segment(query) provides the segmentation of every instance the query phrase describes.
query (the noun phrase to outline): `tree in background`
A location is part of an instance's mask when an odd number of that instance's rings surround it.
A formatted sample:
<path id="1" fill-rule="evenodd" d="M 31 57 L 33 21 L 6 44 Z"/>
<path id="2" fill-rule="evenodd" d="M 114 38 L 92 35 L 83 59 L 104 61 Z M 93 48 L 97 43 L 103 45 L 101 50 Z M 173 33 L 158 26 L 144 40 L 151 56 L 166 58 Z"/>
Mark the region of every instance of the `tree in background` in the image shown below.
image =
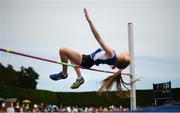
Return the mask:
<path id="1" fill-rule="evenodd" d="M 31 67 L 26 68 L 22 66 L 21 69 L 21 70 L 18 75 L 19 75 L 20 86 L 23 88 L 26 88 L 35 89 L 37 85 L 37 81 L 36 81 L 39 77 L 39 75 L 35 72 L 33 68 Z"/>
<path id="2" fill-rule="evenodd" d="M 24 88 L 32 89 L 36 89 L 37 83 L 37 79 L 39 79 L 39 77 L 38 73 L 36 73 L 32 67 L 30 67 L 26 68 L 22 66 L 20 71 L 18 71 L 14 70 L 12 65 L 8 65 L 7 67 L 3 66 L 0 62 L 0 85 L 4 85 L 13 86 Z"/>
<path id="3" fill-rule="evenodd" d="M 18 86 L 19 84 L 16 71 L 14 70 L 12 65 L 9 65 L 6 67 L 1 64 L 0 65 L 0 81 L 1 85 L 9 85 Z"/>
<path id="4" fill-rule="evenodd" d="M 0 85 L 4 85 L 5 83 L 5 79 L 4 81 L 5 77 L 4 78 L 6 67 L 4 67 L 0 62 Z"/>

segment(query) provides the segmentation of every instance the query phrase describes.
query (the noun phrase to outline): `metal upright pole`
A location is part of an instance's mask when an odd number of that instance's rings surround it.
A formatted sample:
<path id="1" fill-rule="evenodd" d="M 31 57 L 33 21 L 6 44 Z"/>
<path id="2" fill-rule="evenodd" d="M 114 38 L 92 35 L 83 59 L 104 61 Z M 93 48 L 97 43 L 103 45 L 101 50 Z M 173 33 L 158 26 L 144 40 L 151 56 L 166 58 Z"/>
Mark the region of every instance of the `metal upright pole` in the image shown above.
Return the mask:
<path id="1" fill-rule="evenodd" d="M 130 79 L 131 82 L 135 80 L 135 74 L 134 59 L 134 46 L 133 31 L 133 25 L 132 23 L 128 23 L 128 38 L 129 52 L 131 60 L 131 63 L 129 67 L 130 74 L 132 75 Z M 131 86 L 130 94 L 130 98 L 131 110 L 136 110 L 136 93 L 135 84 L 134 82 Z"/>

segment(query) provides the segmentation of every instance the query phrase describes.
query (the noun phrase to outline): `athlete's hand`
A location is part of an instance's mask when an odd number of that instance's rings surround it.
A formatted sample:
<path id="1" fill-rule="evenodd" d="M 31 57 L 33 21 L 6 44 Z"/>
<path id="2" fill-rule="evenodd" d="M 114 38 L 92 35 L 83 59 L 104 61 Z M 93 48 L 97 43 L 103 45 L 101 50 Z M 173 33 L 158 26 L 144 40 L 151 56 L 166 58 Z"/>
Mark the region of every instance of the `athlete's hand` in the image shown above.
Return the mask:
<path id="1" fill-rule="evenodd" d="M 86 8 L 84 8 L 84 13 L 87 20 L 89 23 L 91 21 Z"/>

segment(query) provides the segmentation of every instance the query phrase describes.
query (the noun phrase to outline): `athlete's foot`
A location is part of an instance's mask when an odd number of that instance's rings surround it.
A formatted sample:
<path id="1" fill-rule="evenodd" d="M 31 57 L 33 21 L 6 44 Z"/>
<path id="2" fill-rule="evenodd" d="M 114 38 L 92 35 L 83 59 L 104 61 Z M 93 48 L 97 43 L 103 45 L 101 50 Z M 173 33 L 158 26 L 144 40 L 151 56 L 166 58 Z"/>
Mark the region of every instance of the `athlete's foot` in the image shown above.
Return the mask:
<path id="1" fill-rule="evenodd" d="M 69 76 L 68 75 L 63 73 L 64 72 L 59 72 L 61 73 L 53 74 L 52 74 L 49 76 L 51 79 L 56 81 L 61 79 L 65 79 Z"/>
<path id="2" fill-rule="evenodd" d="M 84 78 L 82 76 L 80 79 L 76 79 L 76 82 L 72 84 L 74 85 L 71 86 L 72 89 L 76 89 L 80 87 L 78 86 L 81 86 L 84 82 Z"/>

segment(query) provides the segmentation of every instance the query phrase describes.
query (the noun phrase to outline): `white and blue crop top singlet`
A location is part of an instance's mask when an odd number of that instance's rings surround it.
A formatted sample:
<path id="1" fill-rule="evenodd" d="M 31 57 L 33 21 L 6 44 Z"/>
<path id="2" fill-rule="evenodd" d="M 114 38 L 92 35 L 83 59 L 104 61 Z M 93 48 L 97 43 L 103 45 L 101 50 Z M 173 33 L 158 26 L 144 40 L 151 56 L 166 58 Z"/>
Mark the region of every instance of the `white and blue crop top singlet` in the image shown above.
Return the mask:
<path id="1" fill-rule="evenodd" d="M 99 64 L 103 64 L 114 65 L 116 60 L 116 54 L 114 50 L 113 53 L 112 57 L 108 58 L 105 54 L 105 51 L 101 48 L 98 49 L 94 52 L 91 54 L 90 55 L 91 59 L 94 60 L 94 64 L 98 66 Z"/>

